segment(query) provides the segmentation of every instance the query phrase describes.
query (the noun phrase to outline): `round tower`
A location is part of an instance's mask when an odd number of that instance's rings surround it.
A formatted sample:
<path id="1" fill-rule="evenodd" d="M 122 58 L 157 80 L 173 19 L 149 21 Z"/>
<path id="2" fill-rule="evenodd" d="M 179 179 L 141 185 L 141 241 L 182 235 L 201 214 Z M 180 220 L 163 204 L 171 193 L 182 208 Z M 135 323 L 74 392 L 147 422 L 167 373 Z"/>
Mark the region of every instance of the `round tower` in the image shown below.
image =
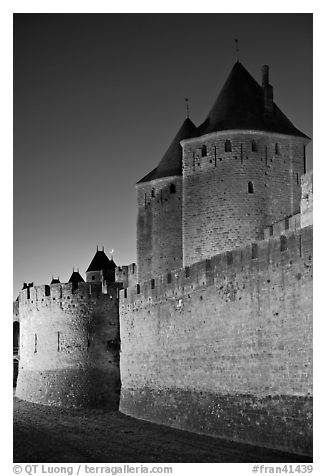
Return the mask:
<path id="1" fill-rule="evenodd" d="M 107 284 L 107 294 L 102 294 L 102 283 L 86 283 L 72 280 L 69 284 L 57 284 L 33 287 L 21 291 L 19 298 L 20 330 L 20 366 L 17 385 L 16 397 L 37 403 L 69 407 L 108 405 L 113 409 L 118 409 L 120 386 L 119 355 L 120 341 L 119 337 L 118 292 L 120 285 L 113 283 Z"/>
<path id="2" fill-rule="evenodd" d="M 138 278 L 139 282 L 147 280 L 154 276 L 162 274 L 168 271 L 182 266 L 182 149 L 179 141 L 196 135 L 196 127 L 188 117 L 183 123 L 160 162 L 158 166 L 136 184 L 138 205 L 137 228 L 137 252 Z"/>
<path id="3" fill-rule="evenodd" d="M 198 137 L 183 140 L 181 144 L 183 148 L 183 260 L 184 266 L 259 239 L 263 238 L 263 229 L 269 225 L 299 212 L 300 208 L 300 177 L 305 171 L 305 147 L 309 140 L 307 136 L 294 127 L 273 101 L 273 89 L 269 82 L 268 67 L 264 65 L 262 86 L 261 87 L 238 61 L 234 66 L 221 92 L 203 124 L 198 127 Z"/>

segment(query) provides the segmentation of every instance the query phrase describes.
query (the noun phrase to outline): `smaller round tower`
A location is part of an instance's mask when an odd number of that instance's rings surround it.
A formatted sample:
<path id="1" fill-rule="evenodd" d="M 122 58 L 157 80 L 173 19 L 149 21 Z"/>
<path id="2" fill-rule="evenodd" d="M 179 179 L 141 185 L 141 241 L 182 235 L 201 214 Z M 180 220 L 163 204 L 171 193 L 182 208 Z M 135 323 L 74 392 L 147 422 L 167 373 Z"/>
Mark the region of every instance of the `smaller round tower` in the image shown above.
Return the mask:
<path id="1" fill-rule="evenodd" d="M 68 284 L 61 283 L 25 288 L 19 294 L 20 344 L 20 365 L 16 393 L 19 398 L 41 404 L 69 407 L 92 406 L 104 405 L 114 409 L 118 408 L 120 389 L 119 355 L 120 349 L 118 295 L 121 284 L 113 282 L 107 282 L 103 293 L 102 282 L 85 282 L 78 272 L 74 271 Z"/>

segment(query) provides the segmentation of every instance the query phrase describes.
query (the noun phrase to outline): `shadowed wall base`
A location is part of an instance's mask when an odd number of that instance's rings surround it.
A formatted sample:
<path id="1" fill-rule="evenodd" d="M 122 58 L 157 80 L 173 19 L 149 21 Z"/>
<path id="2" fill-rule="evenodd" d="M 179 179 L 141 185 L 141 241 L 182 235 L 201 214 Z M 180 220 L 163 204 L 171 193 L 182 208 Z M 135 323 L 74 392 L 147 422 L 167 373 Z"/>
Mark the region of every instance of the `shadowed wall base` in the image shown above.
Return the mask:
<path id="1" fill-rule="evenodd" d="M 216 436 L 233 440 L 305 455 L 312 455 L 312 397 L 279 395 L 260 397 L 253 395 L 236 394 L 218 395 L 203 392 L 185 391 L 175 388 L 164 390 L 155 390 L 145 387 L 139 390 L 135 389 L 122 389 L 119 411 L 127 415 L 180 429 L 208 435 Z"/>
<path id="2" fill-rule="evenodd" d="M 66 407 L 103 406 L 117 410 L 119 405 L 120 383 L 118 372 L 113 372 L 89 368 L 84 369 L 72 370 L 66 369 L 62 370 L 34 371 L 21 370 L 18 381 L 16 395 L 19 398 L 36 403 Z"/>

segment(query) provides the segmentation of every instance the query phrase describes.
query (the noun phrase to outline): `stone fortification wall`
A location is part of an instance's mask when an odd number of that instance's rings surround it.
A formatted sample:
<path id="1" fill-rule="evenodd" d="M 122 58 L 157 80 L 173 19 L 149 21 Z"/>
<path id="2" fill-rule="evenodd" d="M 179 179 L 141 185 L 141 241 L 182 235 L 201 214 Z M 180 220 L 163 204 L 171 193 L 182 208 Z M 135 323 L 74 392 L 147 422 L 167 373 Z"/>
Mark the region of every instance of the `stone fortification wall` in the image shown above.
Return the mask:
<path id="1" fill-rule="evenodd" d="M 313 172 L 311 171 L 301 177 L 301 186 L 302 190 L 301 205 L 301 226 L 303 227 L 307 226 L 312 225 L 313 219 Z"/>
<path id="2" fill-rule="evenodd" d="M 183 429 L 310 455 L 312 448 L 312 226 L 306 228 L 215 256 L 211 259 L 174 271 L 130 289 L 120 291 L 120 330 L 122 344 L 120 362 L 122 387 L 120 410 L 131 416 Z"/>
<path id="3" fill-rule="evenodd" d="M 286 217 L 299 213 L 301 192 L 300 178 L 304 171 L 304 148 L 307 140 L 277 134 L 249 131 L 229 131 L 212 134 L 194 139 L 189 139 L 182 142 L 183 150 L 183 265 L 186 266 L 224 251 L 233 249 L 262 238 L 264 228 Z M 228 140 L 231 151 L 226 151 Z"/>
<path id="4" fill-rule="evenodd" d="M 138 216 L 137 219 L 137 247 L 138 281 L 141 282 L 166 272 L 171 269 L 182 267 L 182 176 L 175 176 L 173 177 L 167 177 L 146 183 L 142 183 L 137 186 Z"/>
<path id="5" fill-rule="evenodd" d="M 105 284 L 106 295 L 102 293 L 102 284 L 79 283 L 77 289 L 71 283 L 39 286 L 23 290 L 19 295 L 20 313 L 20 367 L 16 395 L 20 398 L 39 403 L 72 406 L 108 404 L 117 409 L 120 389 L 119 362 L 120 341 L 119 336 L 118 290 L 122 286 L 115 283 Z"/>

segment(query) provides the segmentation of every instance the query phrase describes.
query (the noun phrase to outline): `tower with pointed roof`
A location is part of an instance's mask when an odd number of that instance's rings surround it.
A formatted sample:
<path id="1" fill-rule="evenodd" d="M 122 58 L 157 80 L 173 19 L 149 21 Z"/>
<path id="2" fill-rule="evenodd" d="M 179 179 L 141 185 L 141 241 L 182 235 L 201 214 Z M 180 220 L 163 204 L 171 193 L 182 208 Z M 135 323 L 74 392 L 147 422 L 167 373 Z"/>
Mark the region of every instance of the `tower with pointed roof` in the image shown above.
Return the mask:
<path id="1" fill-rule="evenodd" d="M 180 141 L 196 135 L 196 128 L 190 119 L 186 118 L 157 167 L 148 174 L 137 183 L 138 216 L 137 221 L 137 248 L 138 278 L 140 282 L 152 277 L 182 266 L 182 150 Z"/>
<path id="2" fill-rule="evenodd" d="M 116 265 L 113 259 L 109 259 L 105 252 L 103 247 L 102 251 L 97 249 L 97 250 L 86 272 L 86 281 L 89 282 L 105 282 L 103 281 L 114 282 L 115 280 L 115 271 Z"/>
<path id="3" fill-rule="evenodd" d="M 258 83 L 238 60 L 234 65 L 222 89 L 204 122 L 197 128 L 189 118 L 185 120 L 158 166 L 137 183 L 138 216 L 137 223 L 137 243 L 138 281 L 144 281 L 182 266 L 186 266 L 219 253 L 239 247 L 263 237 L 263 230 L 274 223 L 299 211 L 300 205 L 300 176 L 306 172 L 305 159 L 305 148 L 310 139 L 295 127 L 273 101 L 273 88 L 269 81 L 269 66 L 263 65 L 262 70 L 262 85 Z"/>
<path id="4" fill-rule="evenodd" d="M 236 62 L 217 99 L 204 122 L 198 127 L 196 137 L 186 138 L 181 141 L 183 152 L 183 265 L 186 266 L 219 253 L 239 247 L 262 238 L 263 229 L 282 219 L 298 212 L 300 207 L 300 177 L 305 171 L 305 148 L 310 139 L 295 127 L 273 101 L 273 89 L 269 82 L 268 66 L 262 66 L 262 85 L 253 78 L 240 62 Z"/>

